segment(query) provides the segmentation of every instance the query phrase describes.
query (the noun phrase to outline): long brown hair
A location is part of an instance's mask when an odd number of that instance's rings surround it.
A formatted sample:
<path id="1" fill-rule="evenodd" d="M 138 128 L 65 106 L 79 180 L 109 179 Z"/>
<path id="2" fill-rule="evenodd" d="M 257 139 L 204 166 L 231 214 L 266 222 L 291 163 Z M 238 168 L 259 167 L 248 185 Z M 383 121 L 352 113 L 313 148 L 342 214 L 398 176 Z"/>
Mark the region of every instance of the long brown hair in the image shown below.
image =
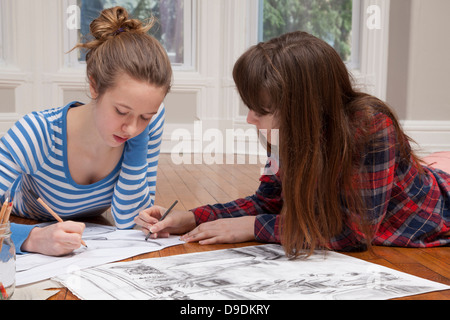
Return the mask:
<path id="1" fill-rule="evenodd" d="M 372 116 L 378 112 L 382 112 L 392 119 L 397 132 L 400 149 L 405 158 L 414 157 L 408 143 L 409 138 L 402 132 L 394 112 L 384 103 L 375 97 L 355 91 L 348 70 L 336 51 L 325 42 L 307 33 L 301 32 L 293 32 L 252 47 L 236 61 L 233 73 L 234 79 L 241 97 L 249 108 L 260 114 L 274 114 L 279 124 L 280 159 L 283 196 L 281 235 L 282 243 L 288 256 L 310 255 L 316 247 L 326 247 L 330 240 L 341 232 L 345 219 L 351 217 L 360 227 L 361 232 L 371 239 L 370 231 L 365 223 L 365 208 L 360 190 L 363 182 L 355 173 L 361 173 L 362 167 L 361 163 L 364 146 L 375 139 L 371 136 Z M 268 94 L 271 104 L 267 105 L 261 98 Z M 370 240 L 366 244 L 370 246 Z"/>
<path id="2" fill-rule="evenodd" d="M 90 25 L 90 33 L 93 39 L 85 43 L 78 44 L 72 49 L 83 48 L 87 50 L 86 59 L 88 80 L 95 88 L 100 97 L 110 88 L 115 87 L 117 75 L 125 73 L 137 80 L 144 81 L 157 87 L 164 87 L 167 95 L 171 87 L 172 70 L 170 61 L 165 50 L 158 41 L 147 33 L 154 26 L 154 19 L 150 19 L 147 24 L 139 20 L 130 18 L 127 11 L 122 7 L 113 7 L 102 11 L 99 17 L 92 21 Z"/>

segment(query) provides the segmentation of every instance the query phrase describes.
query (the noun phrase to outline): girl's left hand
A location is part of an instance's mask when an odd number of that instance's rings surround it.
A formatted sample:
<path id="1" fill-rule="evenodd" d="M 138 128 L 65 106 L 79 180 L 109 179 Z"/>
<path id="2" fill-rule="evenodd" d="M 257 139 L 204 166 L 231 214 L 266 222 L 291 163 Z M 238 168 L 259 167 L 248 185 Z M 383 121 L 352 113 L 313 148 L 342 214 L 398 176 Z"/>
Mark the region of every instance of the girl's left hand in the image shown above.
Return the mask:
<path id="1" fill-rule="evenodd" d="M 204 223 L 200 225 L 180 238 L 182 241 L 191 242 L 198 242 L 203 245 L 246 242 L 255 240 L 254 231 L 255 216 L 246 216 L 244 217 L 219 219 L 214 221 Z"/>

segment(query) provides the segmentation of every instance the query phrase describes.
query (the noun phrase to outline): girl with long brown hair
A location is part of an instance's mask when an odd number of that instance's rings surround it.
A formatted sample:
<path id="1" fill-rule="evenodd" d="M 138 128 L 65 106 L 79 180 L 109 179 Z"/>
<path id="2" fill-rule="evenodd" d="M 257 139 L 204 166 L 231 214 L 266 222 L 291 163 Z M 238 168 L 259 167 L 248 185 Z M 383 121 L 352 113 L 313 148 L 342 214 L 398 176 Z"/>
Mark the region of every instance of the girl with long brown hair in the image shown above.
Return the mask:
<path id="1" fill-rule="evenodd" d="M 134 227 L 134 217 L 141 211 L 153 205 L 155 195 L 157 166 L 165 115 L 163 101 L 171 86 L 172 76 L 171 64 L 165 50 L 158 41 L 147 33 L 152 28 L 152 22 L 146 23 L 130 18 L 123 7 L 114 7 L 103 11 L 90 25 L 92 40 L 76 46 L 86 49 L 87 74 L 91 98 L 89 103 L 72 102 L 65 106 L 32 113 L 17 122 L 0 141 L 0 198 L 14 198 L 14 215 L 42 221 L 52 221 L 52 217 L 33 195 L 37 195 L 64 220 L 68 220 L 99 215 L 110 209 L 117 227 L 122 229 Z M 35 252 L 51 255 L 65 255 L 80 247 L 84 224 L 71 221 L 67 221 L 42 227 L 12 224 L 12 235 L 18 253 Z"/>
<path id="2" fill-rule="evenodd" d="M 268 142 L 278 129 L 279 146 L 272 146 L 268 166 L 273 172 L 262 176 L 260 186 L 255 195 L 225 204 L 208 205 L 185 212 L 172 213 L 166 220 L 158 223 L 156 219 L 164 209 L 156 207 L 142 212 L 135 220 L 146 229 L 159 234 L 187 232 L 182 239 L 206 244 L 253 240 L 282 243 L 288 256 L 310 255 L 316 247 L 338 250 L 364 250 L 373 245 L 412 247 L 430 247 L 450 244 L 450 174 L 424 166 L 411 149 L 410 140 L 402 130 L 394 113 L 385 103 L 374 97 L 354 90 L 348 70 L 335 50 L 325 42 L 304 32 L 294 32 L 254 46 L 239 58 L 234 67 L 233 76 L 240 95 L 249 109 L 248 122 L 268 131 Z"/>

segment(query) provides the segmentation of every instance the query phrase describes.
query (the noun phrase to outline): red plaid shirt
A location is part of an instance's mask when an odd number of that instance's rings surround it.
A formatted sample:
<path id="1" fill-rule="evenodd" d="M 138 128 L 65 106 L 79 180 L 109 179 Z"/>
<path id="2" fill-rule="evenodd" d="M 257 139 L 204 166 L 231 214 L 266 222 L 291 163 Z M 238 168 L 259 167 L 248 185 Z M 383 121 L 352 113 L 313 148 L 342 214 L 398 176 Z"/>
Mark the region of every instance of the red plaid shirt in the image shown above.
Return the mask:
<path id="1" fill-rule="evenodd" d="M 425 175 L 420 175 L 417 169 L 407 161 L 402 160 L 396 146 L 397 139 L 396 132 L 391 119 L 380 113 L 374 117 L 374 128 L 380 135 L 381 147 L 366 152 L 364 159 L 364 164 L 366 171 L 363 177 L 369 187 L 361 190 L 367 207 L 367 214 L 375 235 L 371 242 L 374 245 L 408 247 L 428 247 L 450 245 L 450 174 L 428 167 L 424 167 Z M 223 204 L 209 205 L 190 210 L 195 213 L 197 224 L 221 218 L 239 217 L 248 215 L 256 216 L 254 229 L 256 241 L 280 243 L 280 213 L 283 203 L 282 187 L 278 169 L 276 174 L 263 175 L 260 179 L 261 183 L 255 195 Z M 346 251 L 357 250 L 365 247 L 364 238 L 358 230 L 357 226 L 349 219 L 344 222 L 344 227 L 341 233 L 330 240 L 329 247 L 335 250 Z M 269 159 L 266 168 L 273 169 L 273 159 Z"/>

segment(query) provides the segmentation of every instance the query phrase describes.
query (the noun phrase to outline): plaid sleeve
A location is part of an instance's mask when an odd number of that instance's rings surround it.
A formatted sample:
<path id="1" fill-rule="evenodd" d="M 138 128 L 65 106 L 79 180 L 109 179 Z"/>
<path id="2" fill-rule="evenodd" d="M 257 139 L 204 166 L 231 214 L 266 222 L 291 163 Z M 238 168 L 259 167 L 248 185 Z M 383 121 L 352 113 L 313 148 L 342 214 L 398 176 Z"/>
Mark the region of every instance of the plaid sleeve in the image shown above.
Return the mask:
<path id="1" fill-rule="evenodd" d="M 255 238 L 257 241 L 269 243 L 281 243 L 280 226 L 281 216 L 278 214 L 260 214 L 256 218 L 254 229 Z"/>
<path id="2" fill-rule="evenodd" d="M 244 198 L 235 200 L 228 203 L 222 204 L 207 205 L 190 210 L 194 213 L 197 225 L 205 222 L 212 221 L 217 219 L 247 216 L 256 216 L 255 227 L 255 236 L 258 241 L 269 242 L 279 242 L 279 214 L 283 205 L 281 190 L 281 184 L 279 172 L 275 174 L 265 174 L 260 179 L 260 186 L 254 195 Z M 266 167 L 270 165 L 269 161 Z"/>

